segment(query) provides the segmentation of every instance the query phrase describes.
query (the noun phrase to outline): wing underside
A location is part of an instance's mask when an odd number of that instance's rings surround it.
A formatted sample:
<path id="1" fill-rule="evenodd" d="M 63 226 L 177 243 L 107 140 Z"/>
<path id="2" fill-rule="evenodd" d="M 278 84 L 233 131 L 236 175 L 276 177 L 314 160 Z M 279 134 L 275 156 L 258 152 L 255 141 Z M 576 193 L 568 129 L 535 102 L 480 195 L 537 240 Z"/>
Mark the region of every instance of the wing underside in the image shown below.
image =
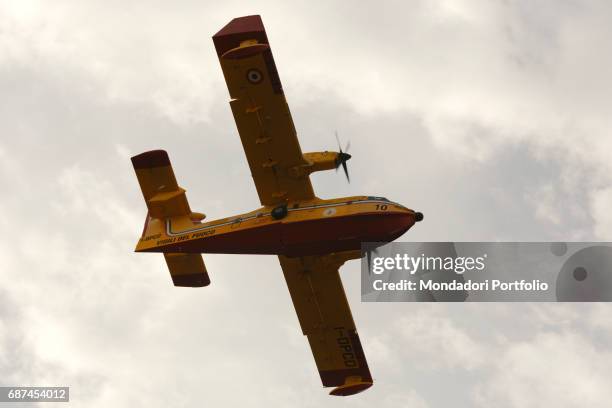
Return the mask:
<path id="1" fill-rule="evenodd" d="M 327 387 L 338 387 L 331 393 L 337 395 L 349 395 L 363 390 L 372 384 L 372 379 L 338 271 L 344 260 L 333 255 L 293 258 L 278 256 L 303 333 L 308 339 L 323 385 Z"/>
<path id="2" fill-rule="evenodd" d="M 303 157 L 294 125 L 270 48 L 268 39 L 260 16 L 249 16 L 234 19 L 216 34 L 213 39 L 231 99 L 230 105 L 261 203 L 266 206 L 278 205 L 292 201 L 308 200 L 315 197 L 306 167 L 312 164 Z M 372 379 L 355 326 L 338 271 L 343 262 L 355 256 L 344 254 L 293 258 L 278 256 L 303 333 L 307 336 L 323 385 L 327 387 L 336 387 L 330 394 L 337 395 L 348 395 L 357 393 L 372 385 Z"/>
<path id="3" fill-rule="evenodd" d="M 231 98 L 230 104 L 260 200 L 263 205 L 275 205 L 293 200 L 305 200 L 315 197 L 309 177 L 301 169 L 309 163 L 303 157 L 292 118 L 285 97 L 263 24 L 259 16 L 248 16 L 234 19 L 213 37 L 215 46 Z"/>

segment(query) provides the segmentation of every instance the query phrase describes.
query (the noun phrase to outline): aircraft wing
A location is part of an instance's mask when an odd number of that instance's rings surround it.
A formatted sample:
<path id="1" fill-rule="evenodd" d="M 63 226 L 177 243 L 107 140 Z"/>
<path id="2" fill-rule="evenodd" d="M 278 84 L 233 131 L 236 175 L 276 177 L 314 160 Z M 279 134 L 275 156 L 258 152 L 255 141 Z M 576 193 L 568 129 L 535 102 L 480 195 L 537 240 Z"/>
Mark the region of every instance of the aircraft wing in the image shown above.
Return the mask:
<path id="1" fill-rule="evenodd" d="M 260 16 L 256 15 L 234 19 L 213 36 L 215 46 L 231 98 L 230 104 L 260 200 L 263 205 L 275 205 L 293 200 L 301 200 L 313 198 L 314 194 L 309 177 L 301 169 L 307 163 L 302 154 L 292 119 Z"/>
<path id="2" fill-rule="evenodd" d="M 323 385 L 337 387 L 330 394 L 337 395 L 350 395 L 364 390 L 372 385 L 372 379 L 338 271 L 339 267 L 348 259 L 340 254 L 294 258 L 278 256 L 303 333 L 308 339 Z"/>

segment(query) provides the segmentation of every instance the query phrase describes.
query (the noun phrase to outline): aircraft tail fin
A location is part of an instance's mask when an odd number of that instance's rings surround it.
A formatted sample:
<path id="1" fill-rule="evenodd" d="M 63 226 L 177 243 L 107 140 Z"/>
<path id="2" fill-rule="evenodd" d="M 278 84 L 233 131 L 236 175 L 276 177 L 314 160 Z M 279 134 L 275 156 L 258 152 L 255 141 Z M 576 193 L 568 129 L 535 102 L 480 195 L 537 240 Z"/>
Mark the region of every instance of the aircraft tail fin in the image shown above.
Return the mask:
<path id="1" fill-rule="evenodd" d="M 167 152 L 160 150 L 155 150 L 142 153 L 131 158 L 132 163 L 134 167 L 138 181 L 150 214 L 154 218 L 164 218 L 183 215 L 188 216 L 191 212 L 185 193 L 185 190 L 178 186 Z"/>
<path id="2" fill-rule="evenodd" d="M 165 232 L 166 219 L 171 218 L 181 223 L 191 223 L 200 221 L 205 215 L 192 212 L 186 197 L 185 190 L 178 186 L 167 152 L 159 150 L 145 152 L 131 158 L 141 190 L 147 206 L 148 212 L 143 231 L 142 237 L 136 249 L 138 251 L 142 249 L 143 244 L 149 248 L 149 238 L 163 236 Z M 183 253 L 163 253 L 175 286 L 200 287 L 211 283 L 203 261 L 201 254 Z"/>

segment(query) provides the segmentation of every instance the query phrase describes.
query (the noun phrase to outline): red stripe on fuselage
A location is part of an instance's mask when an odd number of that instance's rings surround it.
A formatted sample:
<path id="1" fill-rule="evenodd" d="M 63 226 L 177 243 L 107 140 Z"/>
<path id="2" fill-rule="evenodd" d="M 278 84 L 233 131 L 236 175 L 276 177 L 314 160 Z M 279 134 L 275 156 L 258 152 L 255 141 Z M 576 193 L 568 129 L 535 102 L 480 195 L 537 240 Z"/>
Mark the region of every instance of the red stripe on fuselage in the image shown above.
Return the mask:
<path id="1" fill-rule="evenodd" d="M 372 212 L 334 217 L 324 217 L 315 219 L 298 221 L 283 221 L 227 232 L 187 241 L 179 241 L 166 245 L 144 251 L 149 252 L 223 253 L 230 254 L 262 254 L 296 256 L 320 255 L 335 252 L 361 249 L 361 242 L 389 242 L 395 240 L 409 229 L 415 223 L 414 214 L 406 212 Z"/>

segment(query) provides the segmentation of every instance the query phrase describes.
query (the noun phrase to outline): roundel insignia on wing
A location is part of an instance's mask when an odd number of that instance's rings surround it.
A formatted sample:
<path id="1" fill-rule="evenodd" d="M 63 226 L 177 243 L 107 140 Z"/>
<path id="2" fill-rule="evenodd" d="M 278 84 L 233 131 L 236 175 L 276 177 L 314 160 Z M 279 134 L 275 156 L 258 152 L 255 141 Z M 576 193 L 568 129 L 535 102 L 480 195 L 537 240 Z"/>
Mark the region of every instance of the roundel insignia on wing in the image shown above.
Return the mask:
<path id="1" fill-rule="evenodd" d="M 324 216 L 331 216 L 337 213 L 335 208 L 328 208 L 324 210 L 323 213 Z"/>
<path id="2" fill-rule="evenodd" d="M 256 84 L 260 83 L 263 79 L 263 74 L 257 69 L 252 69 L 248 70 L 246 75 L 247 79 L 250 83 Z"/>

